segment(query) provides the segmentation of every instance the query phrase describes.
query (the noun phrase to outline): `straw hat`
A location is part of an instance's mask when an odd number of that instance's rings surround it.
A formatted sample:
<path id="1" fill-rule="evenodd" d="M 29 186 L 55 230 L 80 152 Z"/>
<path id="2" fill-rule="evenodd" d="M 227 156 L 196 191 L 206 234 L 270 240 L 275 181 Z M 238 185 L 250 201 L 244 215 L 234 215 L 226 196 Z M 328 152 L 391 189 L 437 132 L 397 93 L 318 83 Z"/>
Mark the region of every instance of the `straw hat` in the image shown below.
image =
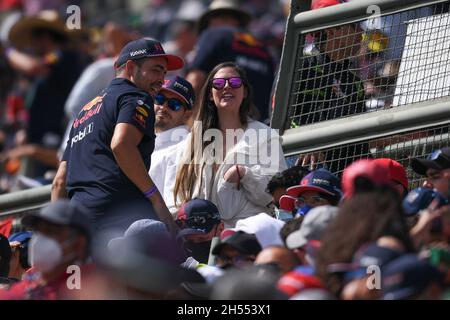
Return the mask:
<path id="1" fill-rule="evenodd" d="M 217 15 L 224 14 L 230 14 L 237 18 L 240 22 L 241 26 L 244 27 L 249 23 L 252 18 L 250 14 L 242 9 L 239 4 L 239 0 L 213 0 L 209 7 L 202 15 L 199 20 L 198 28 L 199 34 L 205 29 L 207 28 L 210 18 Z"/>
<path id="2" fill-rule="evenodd" d="M 49 10 L 47 11 L 43 11 L 37 16 L 25 17 L 21 19 L 15 24 L 12 27 L 9 33 L 9 40 L 13 46 L 19 49 L 22 49 L 28 46 L 32 43 L 32 31 L 38 29 L 42 29 L 49 30 L 59 35 L 63 38 L 69 39 L 69 31 L 63 21 L 59 17 L 58 12 Z"/>

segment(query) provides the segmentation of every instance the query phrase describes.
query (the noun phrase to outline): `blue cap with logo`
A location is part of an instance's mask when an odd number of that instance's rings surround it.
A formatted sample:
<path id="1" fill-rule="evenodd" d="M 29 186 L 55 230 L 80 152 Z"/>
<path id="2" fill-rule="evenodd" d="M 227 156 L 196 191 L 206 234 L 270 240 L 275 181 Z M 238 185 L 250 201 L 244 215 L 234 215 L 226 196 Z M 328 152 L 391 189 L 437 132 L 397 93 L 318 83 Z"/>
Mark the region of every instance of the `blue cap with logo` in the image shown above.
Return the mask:
<path id="1" fill-rule="evenodd" d="M 412 190 L 404 199 L 402 203 L 402 206 L 406 215 L 412 216 L 427 208 L 435 198 L 439 201 L 439 206 L 445 205 L 449 203 L 448 199 L 446 199 L 443 195 L 436 191 L 428 188 L 424 188 L 420 187 Z"/>
<path id="2" fill-rule="evenodd" d="M 181 77 L 177 76 L 174 78 L 166 81 L 162 88 L 161 88 L 160 92 L 168 91 L 180 97 L 183 101 L 187 103 L 188 109 L 192 109 L 194 105 L 195 97 L 194 90 L 190 82 Z"/>
<path id="3" fill-rule="evenodd" d="M 287 194 L 293 197 L 299 197 L 303 192 L 310 191 L 315 191 L 324 194 L 326 194 L 337 197 L 341 197 L 342 193 L 340 187 L 340 183 L 338 178 L 326 169 L 319 169 L 312 172 L 307 175 L 301 180 L 300 185 L 294 186 L 287 189 Z"/>
<path id="4" fill-rule="evenodd" d="M 183 59 L 175 55 L 166 54 L 160 42 L 149 38 L 143 38 L 136 40 L 132 41 L 125 45 L 121 51 L 120 54 L 115 63 L 115 67 L 116 69 L 123 65 L 129 60 L 138 60 L 143 58 L 158 57 L 163 57 L 167 59 L 167 70 L 169 71 L 181 69 L 184 65 Z"/>
<path id="5" fill-rule="evenodd" d="M 203 199 L 192 199 L 183 205 L 180 209 L 177 216 L 177 221 L 181 222 L 186 226 L 177 234 L 177 238 L 188 235 L 197 234 L 204 234 L 208 233 L 212 230 L 214 226 L 220 223 L 221 219 L 218 209 L 215 204 L 210 201 Z"/>

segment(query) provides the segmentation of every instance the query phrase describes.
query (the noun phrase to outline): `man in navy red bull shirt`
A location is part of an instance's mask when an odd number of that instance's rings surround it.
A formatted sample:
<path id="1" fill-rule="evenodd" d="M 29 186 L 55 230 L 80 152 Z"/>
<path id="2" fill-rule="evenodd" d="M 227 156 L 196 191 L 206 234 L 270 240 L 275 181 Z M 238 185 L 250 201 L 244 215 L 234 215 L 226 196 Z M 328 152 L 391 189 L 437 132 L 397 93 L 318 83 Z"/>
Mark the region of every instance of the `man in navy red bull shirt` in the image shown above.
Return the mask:
<path id="1" fill-rule="evenodd" d="M 182 59 L 176 56 L 166 54 L 158 41 L 143 38 L 128 43 L 122 50 L 115 64 L 116 77 L 100 95 L 82 108 L 72 126 L 64 155 L 53 183 L 52 200 L 65 196 L 66 192 L 71 201 L 82 205 L 93 213 L 95 228 L 100 231 L 111 229 L 122 232 L 134 221 L 145 218 L 157 219 L 163 221 L 173 233 L 177 228 L 158 190 L 148 174 L 155 139 L 154 126 L 155 117 L 153 103 L 153 99 L 162 86 L 166 72 L 182 68 L 184 63 Z"/>

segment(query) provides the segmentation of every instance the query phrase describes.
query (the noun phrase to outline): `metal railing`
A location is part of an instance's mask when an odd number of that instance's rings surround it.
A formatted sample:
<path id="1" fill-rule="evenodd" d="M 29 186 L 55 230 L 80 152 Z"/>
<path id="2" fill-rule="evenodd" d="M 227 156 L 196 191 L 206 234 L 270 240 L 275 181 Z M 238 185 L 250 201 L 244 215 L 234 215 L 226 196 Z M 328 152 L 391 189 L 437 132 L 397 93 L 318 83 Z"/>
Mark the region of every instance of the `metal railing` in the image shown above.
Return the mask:
<path id="1" fill-rule="evenodd" d="M 370 139 L 352 143 L 342 144 L 334 147 L 318 149 L 313 151 L 321 156 L 319 156 L 318 166 L 326 168 L 340 176 L 345 167 L 356 159 L 371 158 L 389 158 L 397 160 L 406 168 L 408 179 L 410 183 L 410 188 L 418 187 L 422 182 L 424 178 L 414 173 L 410 168 L 410 163 L 412 158 L 424 158 L 434 150 L 444 147 L 450 146 L 450 124 L 447 124 L 419 130 L 413 130 L 399 134 L 386 137 Z"/>
<path id="2" fill-rule="evenodd" d="M 272 126 L 281 130 L 302 127 L 320 122 L 354 116 L 360 114 L 427 101 L 431 105 L 433 100 L 450 96 L 450 84 L 446 79 L 450 69 L 449 62 L 450 47 L 448 41 L 450 18 L 449 14 L 444 12 L 447 1 L 369 1 L 362 0 L 306 12 L 296 12 L 297 6 L 292 4 L 292 13 L 288 20 L 285 42 L 275 97 L 275 111 L 272 120 Z M 369 19 L 368 11 L 375 10 L 379 10 L 379 16 Z"/>
<path id="3" fill-rule="evenodd" d="M 51 185 L 44 186 L 2 195 L 0 197 L 0 219 L 5 218 L 27 212 L 31 212 L 40 208 L 46 205 L 50 201 Z"/>
<path id="4" fill-rule="evenodd" d="M 435 1 L 359 0 L 307 12 L 309 1 L 292 2 L 276 89 L 271 126 L 282 132 L 284 153 L 289 157 L 305 153 L 319 153 L 323 165 L 339 175 L 344 167 L 356 159 L 367 157 L 390 157 L 408 166 L 411 156 L 424 157 L 434 148 L 448 145 L 448 138 L 445 133 L 450 122 L 450 83 L 447 79 L 450 71 L 450 16 L 448 12 L 449 1 Z M 419 183 L 419 178 L 409 172 L 412 186 Z M 415 143 L 421 145 L 421 153 L 409 151 Z M 416 141 L 416 135 L 425 135 L 427 140 Z M 377 141 L 377 150 L 371 147 Z M 372 13 L 380 14 L 373 19 Z M 403 144 L 393 143 L 401 140 Z"/>

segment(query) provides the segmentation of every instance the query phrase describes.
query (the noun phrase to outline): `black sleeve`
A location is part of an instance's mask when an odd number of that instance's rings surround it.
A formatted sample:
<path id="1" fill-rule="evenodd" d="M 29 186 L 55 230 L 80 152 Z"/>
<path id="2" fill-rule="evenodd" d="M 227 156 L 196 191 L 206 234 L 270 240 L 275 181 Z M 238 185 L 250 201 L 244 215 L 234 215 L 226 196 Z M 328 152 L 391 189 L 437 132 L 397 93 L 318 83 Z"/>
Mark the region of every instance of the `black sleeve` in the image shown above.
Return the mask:
<path id="1" fill-rule="evenodd" d="M 194 58 L 192 62 L 189 67 L 189 70 L 201 70 L 208 74 L 217 64 L 222 62 L 221 48 L 225 45 L 224 44 L 228 39 L 228 33 L 224 30 L 213 28 L 214 29 L 207 30 L 202 33 L 198 41 Z"/>

